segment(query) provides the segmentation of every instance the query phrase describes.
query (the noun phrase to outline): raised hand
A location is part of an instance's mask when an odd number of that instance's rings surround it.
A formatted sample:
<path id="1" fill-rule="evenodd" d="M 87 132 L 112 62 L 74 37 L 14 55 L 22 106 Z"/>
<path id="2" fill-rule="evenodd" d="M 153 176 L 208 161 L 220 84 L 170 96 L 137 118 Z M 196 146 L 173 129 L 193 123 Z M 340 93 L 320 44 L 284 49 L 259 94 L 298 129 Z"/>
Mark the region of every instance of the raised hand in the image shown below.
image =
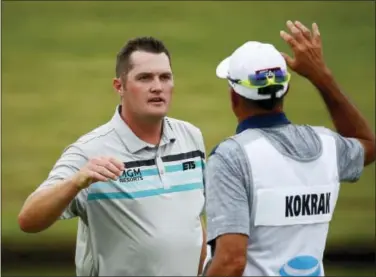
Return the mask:
<path id="1" fill-rule="evenodd" d="M 312 80 L 323 73 L 329 71 L 325 63 L 323 55 L 321 38 L 319 29 L 316 23 L 312 23 L 312 30 L 309 29 L 300 22 L 298 21 L 293 22 L 288 20 L 286 24 L 290 34 L 284 31 L 280 31 L 280 35 L 285 42 L 290 46 L 294 55 L 295 56 L 291 57 L 285 53 L 281 53 L 284 57 L 288 66 L 294 71 L 300 75 Z"/>

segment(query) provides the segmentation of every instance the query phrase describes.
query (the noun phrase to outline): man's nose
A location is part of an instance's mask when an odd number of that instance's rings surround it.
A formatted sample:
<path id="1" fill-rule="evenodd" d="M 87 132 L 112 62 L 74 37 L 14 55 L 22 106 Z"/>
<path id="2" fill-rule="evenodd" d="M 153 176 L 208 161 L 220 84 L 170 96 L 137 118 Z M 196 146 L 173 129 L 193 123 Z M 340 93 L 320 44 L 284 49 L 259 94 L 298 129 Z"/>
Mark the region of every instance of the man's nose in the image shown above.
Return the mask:
<path id="1" fill-rule="evenodd" d="M 162 84 L 160 80 L 156 78 L 153 82 L 151 88 L 151 92 L 156 93 L 158 93 L 162 91 Z"/>

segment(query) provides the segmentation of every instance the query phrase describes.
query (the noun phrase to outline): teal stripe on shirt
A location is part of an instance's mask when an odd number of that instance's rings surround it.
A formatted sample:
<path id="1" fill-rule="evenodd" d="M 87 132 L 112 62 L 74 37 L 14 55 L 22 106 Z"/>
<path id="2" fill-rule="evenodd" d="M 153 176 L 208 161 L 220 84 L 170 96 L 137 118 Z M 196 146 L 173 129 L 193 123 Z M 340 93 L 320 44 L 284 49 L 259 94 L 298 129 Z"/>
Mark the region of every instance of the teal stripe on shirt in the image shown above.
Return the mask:
<path id="1" fill-rule="evenodd" d="M 181 163 L 182 164 L 170 165 L 165 166 L 165 169 L 167 173 L 177 172 L 179 171 L 183 171 L 183 164 Z M 196 167 L 197 168 L 201 168 L 202 166 L 202 164 L 201 159 L 200 161 L 196 161 L 194 162 Z"/>
<path id="2" fill-rule="evenodd" d="M 146 190 L 133 192 L 123 192 L 101 193 L 89 193 L 88 198 L 89 202 L 90 200 L 113 199 L 134 199 L 160 195 L 179 192 L 189 191 L 199 189 L 203 189 L 203 185 L 201 181 L 197 183 L 192 183 L 176 186 L 171 187 L 167 189 L 162 188 Z"/>
<path id="3" fill-rule="evenodd" d="M 183 171 L 183 166 L 181 162 L 180 164 L 170 165 L 166 165 L 165 168 L 166 172 L 169 173 L 181 171 Z M 158 175 L 158 169 L 156 168 L 151 168 L 147 169 L 141 170 L 142 177 L 146 177 Z M 203 165 L 202 161 L 195 161 L 195 164 L 196 168 L 202 168 L 203 166 Z"/>
<path id="4" fill-rule="evenodd" d="M 165 169 L 166 173 L 172 173 L 181 171 L 182 173 L 184 172 L 184 178 L 190 178 L 199 173 L 195 170 L 203 167 L 203 163 L 200 159 L 200 161 L 195 161 L 195 164 L 196 168 L 192 170 L 184 171 L 183 170 L 183 166 L 181 162 L 181 164 L 169 165 L 165 166 Z M 159 173 L 157 168 L 148 168 L 150 169 L 145 169 L 140 171 L 143 178 L 147 177 L 158 176 Z M 144 180 L 142 181 L 124 182 L 124 184 L 132 184 L 132 186 L 143 185 L 150 183 L 151 180 Z M 108 183 L 99 182 L 92 185 L 93 188 L 97 188 L 105 186 L 109 186 L 113 187 L 113 184 L 109 183 Z M 199 174 L 203 174 L 201 172 L 201 170 Z"/>
<path id="5" fill-rule="evenodd" d="M 127 182 L 120 182 L 119 180 L 107 182 L 97 182 L 91 185 L 90 189 L 98 191 L 99 190 L 122 190 L 122 187 L 127 187 L 127 189 L 138 190 L 144 190 L 145 187 L 152 186 L 153 187 L 161 183 L 159 176 L 155 175 L 150 175 L 142 180 L 133 181 Z M 184 181 L 188 181 L 196 182 L 203 178 L 202 170 L 197 169 L 192 170 L 182 171 L 174 174 L 166 174 L 166 179 L 171 186 L 178 185 L 184 183 Z"/>
<path id="6" fill-rule="evenodd" d="M 141 170 L 141 173 L 142 177 L 146 177 L 158 175 L 158 169 L 156 168 L 150 168 L 152 169 L 147 169 Z"/>

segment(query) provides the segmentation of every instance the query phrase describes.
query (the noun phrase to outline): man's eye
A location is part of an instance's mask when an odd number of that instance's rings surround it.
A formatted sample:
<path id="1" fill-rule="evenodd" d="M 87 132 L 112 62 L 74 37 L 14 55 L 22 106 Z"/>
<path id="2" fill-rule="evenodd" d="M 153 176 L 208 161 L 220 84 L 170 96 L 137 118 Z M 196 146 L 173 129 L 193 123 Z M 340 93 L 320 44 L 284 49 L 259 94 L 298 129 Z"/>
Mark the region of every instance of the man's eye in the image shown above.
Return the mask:
<path id="1" fill-rule="evenodd" d="M 142 75 L 144 76 L 141 76 L 137 79 L 142 80 L 148 80 L 150 77 L 146 75 Z"/>
<path id="2" fill-rule="evenodd" d="M 171 78 L 171 76 L 169 75 L 162 75 L 161 78 L 163 80 L 170 80 Z"/>

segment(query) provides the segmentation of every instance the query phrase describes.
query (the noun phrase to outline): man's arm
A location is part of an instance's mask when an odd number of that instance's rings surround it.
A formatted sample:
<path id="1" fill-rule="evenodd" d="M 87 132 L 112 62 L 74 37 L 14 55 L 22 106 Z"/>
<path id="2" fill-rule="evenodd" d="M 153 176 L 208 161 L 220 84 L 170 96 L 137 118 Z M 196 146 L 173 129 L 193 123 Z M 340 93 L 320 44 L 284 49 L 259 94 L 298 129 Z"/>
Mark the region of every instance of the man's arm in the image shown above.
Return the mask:
<path id="1" fill-rule="evenodd" d="M 250 218 L 249 209 L 249 185 L 250 178 L 244 162 L 244 155 L 238 144 L 232 140 L 227 140 L 219 146 L 214 154 L 209 158 L 207 167 L 206 178 L 206 192 L 207 200 L 206 204 L 208 241 L 215 249 L 213 257 L 206 271 L 205 276 L 242 276 L 245 267 L 249 233 L 249 222 Z"/>
<path id="2" fill-rule="evenodd" d="M 226 234 L 221 236 L 216 239 L 216 246 L 215 255 L 207 269 L 205 276 L 242 276 L 244 271 L 247 259 L 246 258 L 247 250 L 248 236 L 242 234 L 234 233 L 232 234 Z"/>
<path id="3" fill-rule="evenodd" d="M 66 218 L 72 217 L 76 216 L 80 207 L 79 199 L 75 197 L 80 193 L 81 189 L 78 184 L 79 180 L 73 177 L 87 161 L 87 158 L 79 148 L 71 146 L 65 150 L 60 158 L 55 164 L 48 177 L 26 200 L 19 214 L 18 219 L 19 226 L 24 232 L 33 233 L 42 231 L 50 227 L 64 213 Z"/>
<path id="4" fill-rule="evenodd" d="M 119 169 L 124 165 L 109 158 L 87 159 L 79 149 L 75 147 L 69 147 L 55 165 L 50 174 L 48 179 L 33 193 L 26 200 L 19 214 L 18 219 L 19 226 L 24 232 L 33 233 L 42 231 L 48 228 L 61 217 L 67 218 L 77 216 L 82 208 L 85 199 L 78 197 L 83 190 L 85 188 L 93 182 L 98 181 L 106 181 L 110 178 L 114 179 L 122 173 Z"/>
<path id="5" fill-rule="evenodd" d="M 202 249 L 201 250 L 199 267 L 198 272 L 198 276 L 200 276 L 202 274 L 204 263 L 206 259 L 208 253 L 207 252 L 207 240 L 206 227 L 205 220 L 204 216 L 201 216 L 201 221 L 203 237 Z"/>
<path id="6" fill-rule="evenodd" d="M 198 272 L 198 277 L 202 274 L 205 261 L 206 261 L 207 255 L 207 234 L 206 230 L 205 213 L 205 206 L 204 206 L 201 213 L 201 217 L 202 233 L 203 239 L 201 252 L 200 257 Z M 205 155 L 201 157 L 202 171 L 204 190 L 204 199 L 205 197 L 206 199 L 205 192 L 205 183 L 206 183 L 205 179 L 206 157 L 206 152 L 204 140 L 201 130 L 198 128 L 196 128 L 197 133 L 198 133 L 195 137 L 197 140 L 198 149 Z"/>
<path id="7" fill-rule="evenodd" d="M 288 20 L 287 25 L 292 35 L 282 31 L 281 36 L 290 46 L 294 54 L 294 59 L 283 53 L 287 63 L 292 70 L 305 77 L 318 89 L 323 100 L 329 112 L 337 132 L 344 137 L 351 138 L 356 138 L 363 146 L 365 154 L 364 157 L 364 165 L 367 165 L 375 161 L 376 152 L 375 149 L 375 136 L 367 122 L 360 112 L 341 91 L 339 86 L 325 63 L 323 56 L 321 38 L 317 25 L 314 23 L 312 29 L 312 34 L 309 29 L 299 22 L 292 23 Z"/>
<path id="8" fill-rule="evenodd" d="M 81 190 L 79 186 L 76 178 L 72 178 L 58 182 L 55 184 L 44 188 L 35 192 L 28 197 L 23 206 L 18 217 L 18 222 L 22 231 L 30 233 L 34 233 L 42 231 L 50 227 L 63 213 L 69 205 L 75 198 Z"/>
<path id="9" fill-rule="evenodd" d="M 363 146 L 365 154 L 364 157 L 364 164 L 365 166 L 375 161 L 375 136 L 367 122 L 360 112 L 341 91 L 338 85 L 330 72 L 324 72 L 319 74 L 310 80 L 318 89 L 322 97 L 331 116 L 334 125 L 338 133 L 344 137 L 358 139 Z"/>

